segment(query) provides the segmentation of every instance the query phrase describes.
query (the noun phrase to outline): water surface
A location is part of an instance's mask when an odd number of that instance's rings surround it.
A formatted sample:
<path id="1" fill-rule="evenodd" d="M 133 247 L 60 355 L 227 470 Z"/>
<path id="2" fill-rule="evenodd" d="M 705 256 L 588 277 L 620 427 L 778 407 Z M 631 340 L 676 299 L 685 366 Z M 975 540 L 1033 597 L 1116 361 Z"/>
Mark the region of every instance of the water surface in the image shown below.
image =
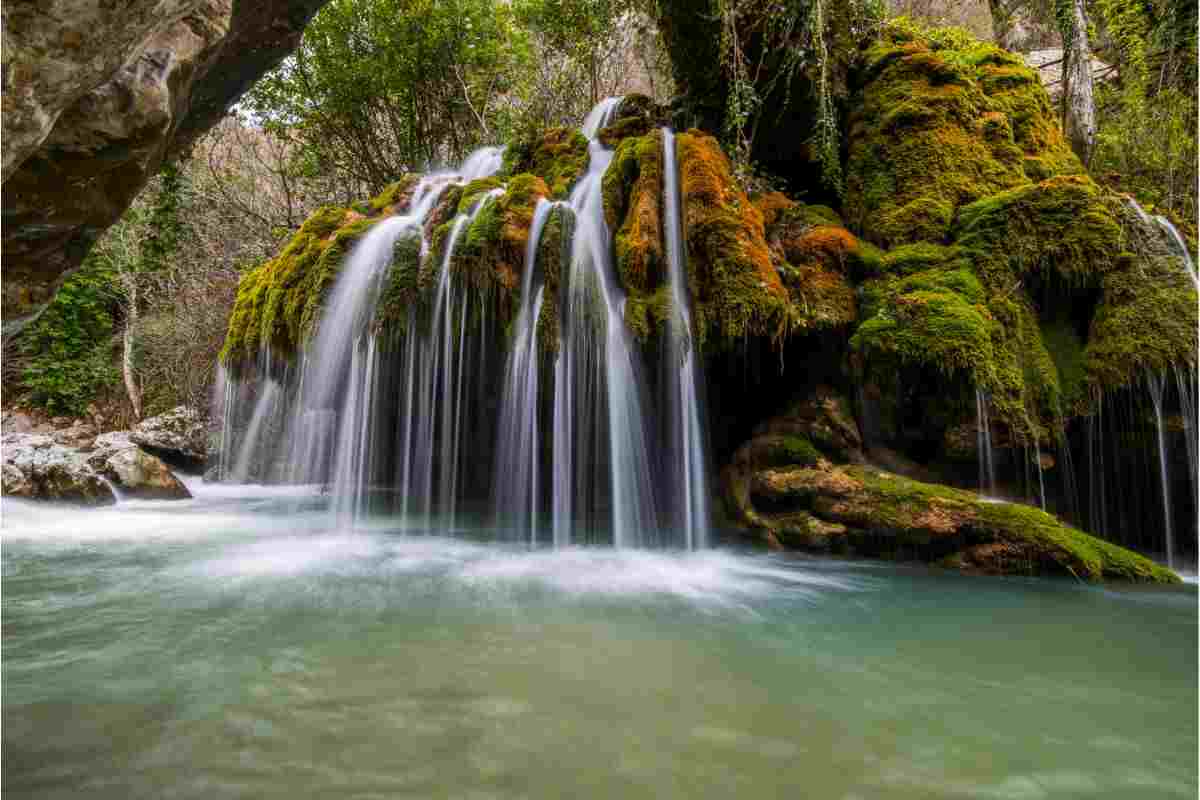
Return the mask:
<path id="1" fill-rule="evenodd" d="M 695 554 L 576 549 L 534 552 L 491 543 L 481 525 L 430 535 L 428 526 L 390 518 L 355 531 L 337 529 L 312 490 L 196 487 L 197 499 L 180 503 L 126 502 L 112 509 L 83 512 L 3 500 L 3 778 L 10 797 L 162 798 L 281 797 L 589 797 L 1040 798 L 1195 798 L 1197 790 L 1197 589 L 1104 588 L 1060 581 L 974 578 L 887 565 L 716 551 Z"/>

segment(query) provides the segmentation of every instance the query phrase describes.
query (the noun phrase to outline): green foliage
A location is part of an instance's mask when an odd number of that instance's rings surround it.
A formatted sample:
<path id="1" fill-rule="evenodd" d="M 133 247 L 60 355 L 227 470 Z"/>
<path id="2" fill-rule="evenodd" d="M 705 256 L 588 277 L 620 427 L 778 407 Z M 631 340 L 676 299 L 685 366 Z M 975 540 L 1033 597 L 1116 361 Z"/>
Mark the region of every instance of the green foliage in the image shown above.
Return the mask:
<path id="1" fill-rule="evenodd" d="M 291 128 L 310 156 L 378 192 L 396 176 L 433 164 L 455 162 L 475 147 L 499 138 L 494 130 L 503 126 L 505 111 L 501 99 L 524 64 L 529 49 L 525 36 L 515 27 L 512 7 L 496 0 L 332 0 L 311 21 L 295 54 L 253 87 L 245 103 L 266 125 Z"/>
<path id="2" fill-rule="evenodd" d="M 114 308 L 118 298 L 116 275 L 103 258 L 91 257 L 64 284 L 46 310 L 18 339 L 17 348 L 26 365 L 20 374 L 21 389 L 26 395 L 25 400 L 59 414 L 81 414 L 100 389 L 119 382 L 119 373 L 113 364 Z"/>

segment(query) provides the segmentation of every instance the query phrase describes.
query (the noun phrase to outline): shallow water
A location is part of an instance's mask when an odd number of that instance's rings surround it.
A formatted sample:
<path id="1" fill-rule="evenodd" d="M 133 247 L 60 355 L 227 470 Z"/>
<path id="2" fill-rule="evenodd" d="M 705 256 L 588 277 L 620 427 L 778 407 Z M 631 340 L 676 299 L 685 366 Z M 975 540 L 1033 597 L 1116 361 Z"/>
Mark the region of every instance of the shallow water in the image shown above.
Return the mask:
<path id="1" fill-rule="evenodd" d="M 576 549 L 532 552 L 488 543 L 479 527 L 437 537 L 397 520 L 379 520 L 361 531 L 332 530 L 322 499 L 311 490 L 196 486 L 197 499 L 180 503 L 132 502 L 86 513 L 3 500 L 3 778 L 8 797 L 624 797 L 1004 798 L 1191 798 L 1197 793 L 1197 589 L 1102 588 L 1061 581 L 971 578 L 888 565 L 713 551 L 695 554 Z"/>

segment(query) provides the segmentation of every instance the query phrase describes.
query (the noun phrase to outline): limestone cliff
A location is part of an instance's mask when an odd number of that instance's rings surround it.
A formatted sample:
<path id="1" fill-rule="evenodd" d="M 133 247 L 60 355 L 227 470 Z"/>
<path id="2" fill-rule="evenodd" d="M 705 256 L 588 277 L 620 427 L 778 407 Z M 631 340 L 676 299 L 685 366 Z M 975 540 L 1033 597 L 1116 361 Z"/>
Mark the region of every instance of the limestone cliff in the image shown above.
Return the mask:
<path id="1" fill-rule="evenodd" d="M 164 160 L 183 150 L 215 123 L 252 82 L 286 55 L 298 43 L 301 31 L 324 0 L 139 0 L 119 4 L 90 0 L 12 1 L 3 6 L 3 292 L 5 337 L 19 329 L 44 307 L 67 272 L 79 264 L 97 237 L 120 216 Z"/>

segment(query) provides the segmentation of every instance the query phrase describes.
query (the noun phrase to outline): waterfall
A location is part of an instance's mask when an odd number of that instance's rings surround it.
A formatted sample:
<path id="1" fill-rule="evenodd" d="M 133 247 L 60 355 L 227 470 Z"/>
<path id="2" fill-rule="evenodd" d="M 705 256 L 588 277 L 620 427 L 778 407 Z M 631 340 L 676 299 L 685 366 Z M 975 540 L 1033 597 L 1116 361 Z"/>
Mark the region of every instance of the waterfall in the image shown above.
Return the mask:
<path id="1" fill-rule="evenodd" d="M 1195 286 L 1200 290 L 1200 280 L 1189 250 L 1182 236 L 1173 224 L 1163 216 L 1155 216 L 1154 221 L 1162 230 L 1173 247 L 1178 253 L 1189 276 Z"/>
<path id="2" fill-rule="evenodd" d="M 1194 496 L 1198 489 L 1197 483 L 1198 477 L 1197 449 L 1199 444 L 1200 428 L 1198 426 L 1198 380 L 1197 369 L 1193 366 L 1186 366 L 1175 364 L 1173 368 L 1176 388 L 1179 396 L 1186 443 L 1190 480 Z"/>
<path id="3" fill-rule="evenodd" d="M 659 522 L 645 406 L 645 386 L 638 352 L 623 319 L 625 295 L 616 282 L 610 235 L 604 218 L 602 179 L 613 155 L 594 137 L 589 143 L 589 167 L 571 194 L 570 205 L 576 221 L 570 261 L 560 293 L 560 339 L 555 371 L 552 513 L 554 542 L 561 543 L 586 541 L 596 536 L 605 502 L 612 543 L 617 547 L 647 545 Z M 589 115 L 584 131 L 592 137 L 616 106 L 605 101 Z"/>
<path id="4" fill-rule="evenodd" d="M 667 477 L 671 507 L 677 517 L 671 523 L 684 532 L 688 549 L 705 546 L 709 537 L 709 505 L 704 419 L 700 396 L 703 379 L 695 344 L 686 263 L 686 250 L 674 134 L 670 128 L 663 128 L 664 206 L 663 222 L 669 281 L 673 306 L 668 333 L 664 381 L 669 409 L 667 416 L 668 443 L 663 452 L 665 462 L 663 473 Z"/>
<path id="5" fill-rule="evenodd" d="M 539 428 L 539 364 L 540 352 L 537 329 L 544 299 L 544 283 L 536 268 L 536 259 L 543 229 L 552 211 L 561 205 L 542 198 L 536 205 L 525 253 L 520 307 L 514 326 L 513 344 L 508 357 L 499 424 L 500 434 L 497 449 L 494 503 L 499 516 L 527 526 L 531 544 L 538 540 L 538 518 L 541 507 L 541 494 L 539 487 L 542 445 Z"/>
<path id="6" fill-rule="evenodd" d="M 283 480 L 327 485 L 338 524 L 351 526 L 386 503 L 411 523 L 454 527 L 459 509 L 490 494 L 493 517 L 528 544 L 704 547 L 710 538 L 710 483 L 702 389 L 702 363 L 693 324 L 674 133 L 663 128 L 663 236 L 671 311 L 663 330 L 643 349 L 625 322 L 626 295 L 617 278 L 610 232 L 604 217 L 603 178 L 614 156 L 596 137 L 620 112 L 620 98 L 609 98 L 591 110 L 582 129 L 588 140 L 588 166 L 566 201 L 538 200 L 525 246 L 519 296 L 511 329 L 503 331 L 501 296 L 455 272 L 455 256 L 477 217 L 506 190 L 491 189 L 439 230 L 443 248 L 432 265 L 427 232 L 444 192 L 500 169 L 500 149 L 486 148 L 471 155 L 456 172 L 436 172 L 419 179 L 405 213 L 377 222 L 350 251 L 328 296 L 313 337 L 289 368 L 272 371 L 269 349 L 258 356 L 252 381 L 222 375 L 223 432 L 222 473 L 247 481 L 260 463 L 275 464 Z M 420 252 L 422 299 L 382 326 L 379 305 L 396 264 L 398 245 Z M 542 234 L 557 224 L 560 253 L 546 252 Z M 662 379 L 649 383 L 645 363 L 653 354 L 660 359 Z M 253 398 L 248 422 L 231 410 Z M 276 432 L 278 418 L 286 419 L 282 436 Z"/>
<path id="7" fill-rule="evenodd" d="M 994 494 L 996 487 L 996 475 L 987 397 L 980 387 L 976 387 L 977 449 L 978 466 L 979 474 L 978 482 L 979 492 L 987 494 Z"/>
<path id="8" fill-rule="evenodd" d="M 233 480 L 243 481 L 247 479 L 251 462 L 260 445 L 259 439 L 265 420 L 274 412 L 280 389 L 279 384 L 268 377 L 260 392 L 245 433 L 243 434 L 242 443 L 230 474 Z"/>
<path id="9" fill-rule="evenodd" d="M 1163 392 L 1165 384 L 1165 375 L 1148 372 L 1147 381 L 1154 410 L 1161 484 L 1167 562 L 1169 567 L 1173 568 L 1173 536 L 1170 501 L 1169 468 L 1167 458 L 1163 414 Z"/>

